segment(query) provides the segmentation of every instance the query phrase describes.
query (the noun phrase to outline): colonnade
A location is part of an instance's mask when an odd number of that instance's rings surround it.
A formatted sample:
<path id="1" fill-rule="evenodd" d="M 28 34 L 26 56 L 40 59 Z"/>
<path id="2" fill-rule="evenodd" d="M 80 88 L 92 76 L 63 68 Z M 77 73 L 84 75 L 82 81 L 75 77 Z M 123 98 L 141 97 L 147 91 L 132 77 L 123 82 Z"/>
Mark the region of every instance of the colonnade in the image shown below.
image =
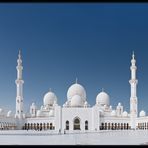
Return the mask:
<path id="1" fill-rule="evenodd" d="M 144 130 L 148 129 L 148 122 L 141 122 L 143 123 L 138 123 L 138 129 L 143 129 Z"/>
<path id="2" fill-rule="evenodd" d="M 5 122 L 0 122 L 0 130 L 4 130 L 15 129 L 16 127 L 15 123 Z"/>
<path id="3" fill-rule="evenodd" d="M 22 128 L 22 129 L 27 130 L 54 130 L 55 128 L 53 125 L 53 123 L 25 123 L 25 124 Z"/>
<path id="4" fill-rule="evenodd" d="M 106 123 L 101 123 L 100 130 L 127 130 L 131 127 L 129 127 L 129 123 L 108 123 L 104 122 Z"/>

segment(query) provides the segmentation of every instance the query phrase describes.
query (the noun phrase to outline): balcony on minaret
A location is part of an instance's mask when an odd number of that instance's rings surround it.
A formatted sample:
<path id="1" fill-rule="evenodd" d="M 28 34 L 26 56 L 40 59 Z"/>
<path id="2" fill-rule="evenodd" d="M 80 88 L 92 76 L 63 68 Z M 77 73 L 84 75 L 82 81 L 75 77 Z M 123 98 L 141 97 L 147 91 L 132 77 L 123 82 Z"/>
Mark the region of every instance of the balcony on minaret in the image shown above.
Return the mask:
<path id="1" fill-rule="evenodd" d="M 16 68 L 18 70 L 23 70 L 23 69 L 22 65 L 17 65 Z"/>
<path id="2" fill-rule="evenodd" d="M 15 83 L 18 84 L 23 84 L 24 82 L 24 80 L 20 79 L 15 80 Z"/>
<path id="3" fill-rule="evenodd" d="M 129 83 L 132 84 L 137 84 L 138 82 L 138 80 L 136 79 L 133 79 L 129 80 Z"/>
<path id="4" fill-rule="evenodd" d="M 133 65 L 129 68 L 132 70 L 137 70 L 137 67 L 134 65 Z"/>

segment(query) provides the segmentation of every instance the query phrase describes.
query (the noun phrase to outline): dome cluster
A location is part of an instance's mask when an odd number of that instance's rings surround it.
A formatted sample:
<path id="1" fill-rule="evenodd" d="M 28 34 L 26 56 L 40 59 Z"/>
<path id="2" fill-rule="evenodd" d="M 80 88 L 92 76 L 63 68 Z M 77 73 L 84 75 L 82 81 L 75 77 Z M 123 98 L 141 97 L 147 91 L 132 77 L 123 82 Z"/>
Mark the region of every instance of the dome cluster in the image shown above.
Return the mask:
<path id="1" fill-rule="evenodd" d="M 83 99 L 81 100 L 84 100 L 85 102 L 86 98 L 86 92 L 83 86 L 79 84 L 76 83 L 76 84 L 71 85 L 68 90 L 67 93 L 67 99 L 70 101 L 71 100 L 73 96 L 78 95 Z"/>
<path id="2" fill-rule="evenodd" d="M 68 98 L 67 102 L 69 102 L 71 107 L 80 107 L 84 105 L 84 102 L 86 105 L 86 92 L 83 86 L 79 84 L 75 83 L 76 84 L 71 85 L 68 90 L 67 93 L 67 100 Z"/>
<path id="3" fill-rule="evenodd" d="M 88 104 L 86 100 L 86 92 L 83 86 L 79 84 L 76 81 L 76 83 L 71 85 L 68 90 L 67 93 L 67 102 L 63 105 L 66 106 L 77 107 L 88 106 Z M 108 107 L 110 103 L 110 98 L 108 94 L 105 92 L 103 91 L 99 93 L 96 98 L 96 104 L 103 106 L 104 106 Z M 43 98 L 44 106 L 53 106 L 54 103 L 57 103 L 57 98 L 55 94 L 52 92 L 50 91 L 44 95 L 44 100 Z"/>

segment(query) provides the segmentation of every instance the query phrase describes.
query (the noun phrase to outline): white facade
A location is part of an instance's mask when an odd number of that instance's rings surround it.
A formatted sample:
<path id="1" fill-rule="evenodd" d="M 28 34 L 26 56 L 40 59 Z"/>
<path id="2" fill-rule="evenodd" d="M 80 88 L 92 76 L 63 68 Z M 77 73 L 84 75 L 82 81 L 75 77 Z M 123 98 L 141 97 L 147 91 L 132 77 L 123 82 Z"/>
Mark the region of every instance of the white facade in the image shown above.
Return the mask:
<path id="1" fill-rule="evenodd" d="M 90 106 L 87 100 L 87 94 L 84 87 L 76 81 L 75 83 L 71 85 L 67 91 L 67 99 L 63 105 L 63 106 L 58 105 L 58 99 L 55 93 L 50 90 L 44 95 L 43 101 L 43 105 L 39 109 L 34 102 L 30 105 L 30 111 L 25 115 L 23 111 L 23 83 L 24 83 L 22 75 L 23 66 L 22 65 L 21 53 L 19 51 L 16 70 L 17 68 L 16 90 L 16 112 L 13 116 L 10 110 L 6 116 L 2 109 L 0 109 L 0 129 L 13 129 L 36 130 L 45 130 L 63 132 L 73 132 L 77 131 L 81 132 L 105 130 L 116 130 L 121 129 L 125 130 L 130 129 L 148 129 L 148 118 L 143 110 L 140 112 L 138 117 L 138 113 L 137 106 L 138 108 L 137 87 L 138 81 L 136 77 L 136 62 L 134 52 L 132 56 L 130 71 L 131 69 L 131 78 L 129 82 L 131 86 L 131 96 L 129 100 L 130 106 L 130 113 L 124 110 L 124 108 L 121 103 L 117 104 L 116 108 L 113 109 L 110 103 L 110 97 L 107 93 L 102 90 L 96 97 L 96 102 L 94 106 Z"/>

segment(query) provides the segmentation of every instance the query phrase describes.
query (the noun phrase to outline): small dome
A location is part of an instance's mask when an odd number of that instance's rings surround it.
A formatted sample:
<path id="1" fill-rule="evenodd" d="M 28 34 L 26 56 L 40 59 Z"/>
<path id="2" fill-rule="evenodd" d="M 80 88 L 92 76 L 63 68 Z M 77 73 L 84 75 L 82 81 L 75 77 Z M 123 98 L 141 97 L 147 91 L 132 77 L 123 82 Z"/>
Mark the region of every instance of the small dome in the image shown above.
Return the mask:
<path id="1" fill-rule="evenodd" d="M 49 115 L 49 116 L 53 116 L 54 115 L 54 111 L 52 110 L 50 110 Z"/>
<path id="2" fill-rule="evenodd" d="M 122 114 L 123 117 L 128 117 L 128 114 L 125 110 Z"/>
<path id="3" fill-rule="evenodd" d="M 0 114 L 3 113 L 3 109 L 1 107 L 0 110 Z"/>
<path id="4" fill-rule="evenodd" d="M 43 116 L 42 115 L 42 113 L 39 109 L 37 112 L 37 117 Z"/>
<path id="5" fill-rule="evenodd" d="M 71 102 L 71 106 L 75 107 L 79 107 L 82 106 L 83 101 L 81 97 L 82 96 L 76 95 L 72 97 Z"/>
<path id="6" fill-rule="evenodd" d="M 111 113 L 111 116 L 116 116 L 116 111 L 114 109 Z"/>
<path id="7" fill-rule="evenodd" d="M 30 107 L 30 109 L 37 109 L 37 107 L 34 102 L 33 102 Z"/>
<path id="8" fill-rule="evenodd" d="M 121 106 L 121 103 L 119 101 L 118 106 Z"/>
<path id="9" fill-rule="evenodd" d="M 35 103 L 33 101 L 32 106 L 35 106 Z"/>
<path id="10" fill-rule="evenodd" d="M 99 104 L 105 106 L 103 105 L 107 105 L 108 107 L 109 103 L 109 99 L 110 99 L 108 94 L 107 93 L 102 91 L 102 92 L 99 93 L 96 98 L 96 104 Z"/>
<path id="11" fill-rule="evenodd" d="M 144 110 L 142 110 L 141 112 L 140 110 L 139 116 L 142 117 L 146 116 L 146 114 Z"/>
<path id="12" fill-rule="evenodd" d="M 10 111 L 12 110 L 8 111 L 7 116 L 8 117 L 12 116 L 12 111 Z"/>
<path id="13" fill-rule="evenodd" d="M 52 92 L 50 91 L 44 95 L 44 99 L 43 102 L 44 100 L 44 105 L 49 105 L 51 106 L 55 103 L 53 102 L 57 102 L 57 98 L 55 94 Z"/>
<path id="14" fill-rule="evenodd" d="M 71 85 L 68 90 L 67 93 L 67 99 L 70 101 L 73 96 L 78 95 L 85 101 L 86 99 L 86 92 L 83 86 L 79 84 L 75 83 L 76 84 Z"/>

